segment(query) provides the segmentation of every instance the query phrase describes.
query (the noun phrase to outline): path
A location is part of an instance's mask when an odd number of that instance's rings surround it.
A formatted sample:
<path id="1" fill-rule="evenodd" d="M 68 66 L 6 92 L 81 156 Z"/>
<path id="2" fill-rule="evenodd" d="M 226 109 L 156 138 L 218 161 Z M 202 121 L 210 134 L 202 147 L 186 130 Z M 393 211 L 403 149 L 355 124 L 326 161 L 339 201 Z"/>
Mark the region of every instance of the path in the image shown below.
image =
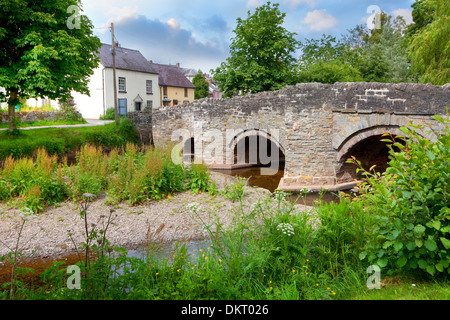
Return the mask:
<path id="1" fill-rule="evenodd" d="M 47 128 L 57 128 L 78 127 L 86 127 L 101 126 L 110 123 L 115 122 L 112 120 L 97 120 L 87 119 L 85 120 L 89 123 L 85 124 L 69 125 L 57 125 L 47 126 L 27 127 L 22 127 L 18 129 L 23 130 L 40 129 Z M 0 130 L 8 130 L 8 128 L 0 128 Z"/>

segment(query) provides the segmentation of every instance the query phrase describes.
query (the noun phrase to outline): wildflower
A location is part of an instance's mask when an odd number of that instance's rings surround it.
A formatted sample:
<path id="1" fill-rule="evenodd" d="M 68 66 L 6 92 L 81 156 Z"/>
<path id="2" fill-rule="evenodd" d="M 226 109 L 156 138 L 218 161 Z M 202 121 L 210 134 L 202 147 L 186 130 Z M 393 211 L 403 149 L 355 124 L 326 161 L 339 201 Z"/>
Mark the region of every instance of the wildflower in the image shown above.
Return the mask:
<path id="1" fill-rule="evenodd" d="M 270 290 L 273 290 L 273 287 L 270 287 Z"/>
<path id="2" fill-rule="evenodd" d="M 219 258 L 219 262 L 222 262 L 221 258 L 220 260 Z"/>
<path id="3" fill-rule="evenodd" d="M 329 286 L 328 288 L 327 286 L 327 290 L 330 290 Z"/>
<path id="4" fill-rule="evenodd" d="M 295 270 L 292 270 L 293 273 L 295 273 Z"/>
<path id="5" fill-rule="evenodd" d="M 309 259 L 306 259 L 306 262 L 309 262 Z"/>
<path id="6" fill-rule="evenodd" d="M 177 269 L 177 272 L 181 271 L 179 270 L 181 269 Z"/>
<path id="7" fill-rule="evenodd" d="M 294 229 L 292 225 L 288 223 L 281 223 L 277 226 L 277 230 L 281 231 L 284 234 L 290 236 L 294 235 Z"/>
<path id="8" fill-rule="evenodd" d="M 273 281 L 269 281 L 269 284 L 273 283 L 271 282 Z"/>
<path id="9" fill-rule="evenodd" d="M 205 259 L 206 260 L 209 258 L 206 256 Z"/>
<path id="10" fill-rule="evenodd" d="M 193 202 L 187 205 L 188 209 L 195 213 L 196 212 L 199 210 L 200 210 L 201 206 L 197 203 L 195 202 Z"/>
<path id="11" fill-rule="evenodd" d="M 316 285 L 317 286 L 319 286 L 318 282 Z"/>
<path id="12" fill-rule="evenodd" d="M 156 275 L 159 275 L 159 273 L 156 273 Z"/>
<path id="13" fill-rule="evenodd" d="M 333 291 L 331 291 L 333 295 L 337 294 Z"/>

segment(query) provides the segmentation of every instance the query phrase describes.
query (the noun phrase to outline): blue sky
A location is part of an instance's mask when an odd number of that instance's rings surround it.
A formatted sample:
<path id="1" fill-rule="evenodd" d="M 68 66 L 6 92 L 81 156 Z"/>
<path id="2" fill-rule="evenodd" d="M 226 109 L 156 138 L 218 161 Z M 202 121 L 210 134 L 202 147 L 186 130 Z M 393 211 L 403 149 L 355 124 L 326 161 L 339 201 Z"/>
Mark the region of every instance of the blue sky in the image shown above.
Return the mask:
<path id="1" fill-rule="evenodd" d="M 228 48 L 238 17 L 246 19 L 248 10 L 253 13 L 256 7 L 267 1 L 261 0 L 228 0 L 216 1 L 192 0 L 188 1 L 182 0 L 149 1 L 139 0 L 83 0 L 83 14 L 89 17 L 96 28 L 95 33 L 105 43 L 111 43 L 110 30 L 106 28 L 114 21 L 116 38 L 122 47 L 137 49 L 148 59 L 157 63 L 172 64 L 180 63 L 182 67 L 198 69 L 207 72 L 217 67 L 228 55 Z M 371 13 L 367 11 L 370 6 L 375 6 L 392 15 L 402 15 L 407 22 L 411 22 L 411 5 L 415 0 L 283 0 L 270 2 L 280 4 L 280 10 L 287 14 L 284 27 L 291 32 L 297 33 L 297 39 L 302 40 L 306 38 L 320 38 L 323 33 L 339 37 L 358 24 L 365 24 Z"/>

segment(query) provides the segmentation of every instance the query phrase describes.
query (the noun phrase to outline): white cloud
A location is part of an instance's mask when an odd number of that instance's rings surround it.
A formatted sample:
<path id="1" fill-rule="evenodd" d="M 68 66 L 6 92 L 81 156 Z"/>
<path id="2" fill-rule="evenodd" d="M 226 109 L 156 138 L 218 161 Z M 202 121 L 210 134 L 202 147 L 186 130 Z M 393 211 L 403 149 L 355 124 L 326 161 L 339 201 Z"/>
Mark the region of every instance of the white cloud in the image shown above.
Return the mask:
<path id="1" fill-rule="evenodd" d="M 291 7 L 291 8 L 295 9 L 298 5 L 302 4 L 306 4 L 313 8 L 317 5 L 316 4 L 315 0 L 288 0 L 286 1 Z"/>
<path id="2" fill-rule="evenodd" d="M 118 23 L 136 16 L 137 12 L 137 7 L 132 8 L 128 7 L 111 7 L 106 11 L 105 15 L 110 17 L 106 23 L 105 26 L 109 27 L 112 23 Z"/>
<path id="3" fill-rule="evenodd" d="M 392 13 L 391 13 L 394 17 L 401 16 L 403 17 L 407 25 L 413 23 L 412 14 L 412 10 L 408 9 L 399 9 L 392 11 Z"/>
<path id="4" fill-rule="evenodd" d="M 333 27 L 338 24 L 338 20 L 330 14 L 326 13 L 326 12 L 325 8 L 321 10 L 316 10 L 308 12 L 306 17 L 302 22 L 306 25 L 313 31 L 320 31 L 332 28 Z"/>
<path id="5" fill-rule="evenodd" d="M 262 1 L 258 0 L 249 0 L 247 3 L 246 7 L 249 8 L 255 8 L 263 5 Z"/>
<path id="6" fill-rule="evenodd" d="M 180 28 L 180 24 L 176 19 L 172 18 L 167 21 L 167 24 L 174 29 L 178 29 Z"/>

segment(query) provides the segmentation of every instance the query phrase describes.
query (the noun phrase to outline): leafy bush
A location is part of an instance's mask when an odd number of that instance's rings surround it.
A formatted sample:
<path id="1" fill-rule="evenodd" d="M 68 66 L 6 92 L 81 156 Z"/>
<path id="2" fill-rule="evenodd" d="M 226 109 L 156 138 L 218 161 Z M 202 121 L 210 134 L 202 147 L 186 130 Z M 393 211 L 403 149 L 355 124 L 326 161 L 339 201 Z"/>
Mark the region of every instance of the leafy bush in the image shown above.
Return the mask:
<path id="1" fill-rule="evenodd" d="M 105 113 L 105 115 L 102 115 L 98 118 L 101 120 L 115 120 L 115 112 L 114 108 L 108 108 Z"/>
<path id="2" fill-rule="evenodd" d="M 422 274 L 450 273 L 450 207 L 450 123 L 449 116 L 445 119 L 438 115 L 433 118 L 443 125 L 443 132 L 435 132 L 437 141 L 431 141 L 418 133 L 418 129 L 425 129 L 420 125 L 411 125 L 400 129 L 405 133 L 404 144 L 394 140 L 391 146 L 389 167 L 383 175 L 375 174 L 365 171 L 367 182 L 362 187 L 365 193 L 362 198 L 366 205 L 367 212 L 375 215 L 376 223 L 373 234 L 361 253 L 360 258 L 387 270 L 391 273 L 395 271 L 418 272 Z M 394 152 L 393 148 L 398 148 L 399 152 Z M 353 158 L 352 162 L 359 163 Z"/>
<path id="3" fill-rule="evenodd" d="M 216 190 L 214 182 L 210 178 L 207 167 L 203 164 L 193 164 L 188 172 L 188 179 L 187 188 L 191 190 L 192 193 L 198 193 L 202 191 L 207 192 L 215 192 Z"/>

